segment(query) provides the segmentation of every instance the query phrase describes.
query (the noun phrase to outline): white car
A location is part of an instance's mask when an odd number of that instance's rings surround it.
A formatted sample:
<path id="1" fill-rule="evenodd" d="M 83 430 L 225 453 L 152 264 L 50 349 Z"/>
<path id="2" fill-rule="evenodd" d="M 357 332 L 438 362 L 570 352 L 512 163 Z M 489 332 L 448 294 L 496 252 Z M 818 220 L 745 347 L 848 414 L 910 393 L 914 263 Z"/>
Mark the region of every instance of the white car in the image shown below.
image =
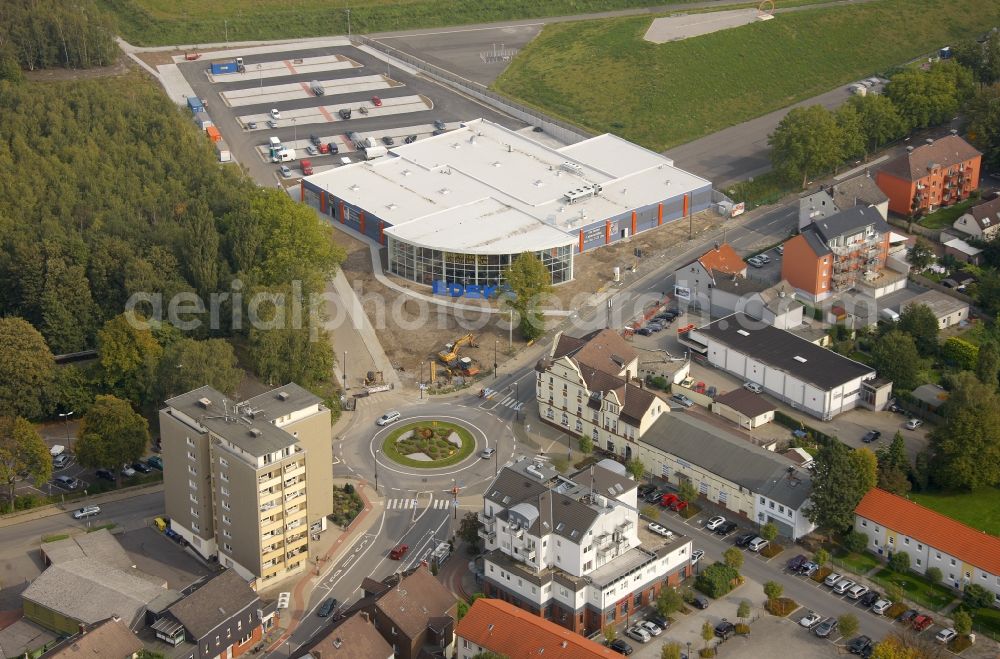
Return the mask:
<path id="1" fill-rule="evenodd" d="M 128 478 L 135 476 L 136 472 L 132 467 L 128 465 L 124 465 L 121 470 L 121 475 Z"/>
<path id="2" fill-rule="evenodd" d="M 873 606 L 871 610 L 876 614 L 880 615 L 884 615 L 887 610 L 893 605 L 892 601 L 885 599 L 879 599 Z"/>
<path id="3" fill-rule="evenodd" d="M 633 639 L 642 643 L 648 643 L 651 639 L 651 635 L 642 627 L 638 625 L 631 627 L 625 631 L 625 635 Z"/>
<path id="4" fill-rule="evenodd" d="M 950 628 L 945 628 L 940 631 L 935 637 L 936 641 L 943 643 L 947 643 L 951 641 L 957 637 L 957 633 L 954 629 Z"/>
<path id="5" fill-rule="evenodd" d="M 759 384 L 752 382 L 747 382 L 743 383 L 743 388 L 753 393 L 758 394 L 762 393 L 762 388 Z"/>
<path id="6" fill-rule="evenodd" d="M 655 533 L 664 537 L 669 537 L 673 535 L 671 531 L 665 527 L 656 523 L 649 523 L 648 527 L 651 532 Z"/>
<path id="7" fill-rule="evenodd" d="M 84 519 L 101 513 L 101 507 L 94 505 L 90 505 L 74 511 L 73 516 L 76 519 Z"/>
<path id="8" fill-rule="evenodd" d="M 833 592 L 839 594 L 844 594 L 856 584 L 853 581 L 848 579 L 841 579 L 833 588 Z"/>
<path id="9" fill-rule="evenodd" d="M 836 585 L 843 577 L 843 575 L 839 573 L 834 572 L 827 576 L 824 581 L 824 585 L 832 587 Z"/>
<path id="10" fill-rule="evenodd" d="M 279 172 L 282 177 L 286 178 L 290 178 L 292 175 L 291 169 L 287 165 L 283 165 L 279 167 Z"/>
<path id="11" fill-rule="evenodd" d="M 923 425 L 922 420 L 914 418 L 910 418 L 905 425 L 905 429 L 914 430 L 918 428 Z"/>
<path id="12" fill-rule="evenodd" d="M 650 621 L 643 621 L 639 626 L 643 628 L 649 634 L 654 637 L 658 636 L 662 633 L 662 629 L 656 624 Z"/>
<path id="13" fill-rule="evenodd" d="M 270 115 L 273 119 L 277 120 L 281 120 L 281 115 L 278 109 L 273 109 L 270 111 Z"/>
<path id="14" fill-rule="evenodd" d="M 488 459 L 493 457 L 496 452 L 496 449 L 492 447 L 489 447 L 481 451 L 480 455 L 481 459 Z"/>
<path id="15" fill-rule="evenodd" d="M 385 426 L 395 422 L 401 418 L 401 414 L 397 411 L 393 410 L 394 411 L 389 411 L 384 414 L 376 421 L 377 425 L 381 426 Z"/>
<path id="16" fill-rule="evenodd" d="M 748 545 L 748 550 L 755 552 L 760 552 L 769 545 L 769 541 L 759 537 L 755 537 Z"/>
<path id="17" fill-rule="evenodd" d="M 809 610 L 799 621 L 800 626 L 810 629 L 814 627 L 822 620 L 822 616 L 811 610 Z"/>
<path id="18" fill-rule="evenodd" d="M 868 592 L 869 588 L 865 586 L 860 584 L 855 584 L 847 593 L 848 597 L 852 599 L 858 599 Z"/>
<path id="19" fill-rule="evenodd" d="M 713 530 L 713 531 L 726 522 L 725 518 L 721 516 L 714 516 L 708 520 L 705 526 L 708 530 Z"/>
<path id="20" fill-rule="evenodd" d="M 696 564 L 703 558 L 704 554 L 704 550 L 700 549 L 692 551 L 691 562 L 692 564 Z"/>

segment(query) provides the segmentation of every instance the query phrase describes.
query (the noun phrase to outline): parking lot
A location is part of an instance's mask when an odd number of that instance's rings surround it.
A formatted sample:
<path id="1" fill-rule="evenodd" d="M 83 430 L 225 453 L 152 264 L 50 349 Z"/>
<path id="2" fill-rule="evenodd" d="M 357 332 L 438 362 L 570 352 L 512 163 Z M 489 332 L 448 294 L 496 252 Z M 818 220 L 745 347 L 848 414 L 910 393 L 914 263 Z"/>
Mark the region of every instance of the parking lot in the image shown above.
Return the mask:
<path id="1" fill-rule="evenodd" d="M 348 45 L 293 51 L 258 53 L 244 56 L 243 72 L 211 75 L 209 64 L 228 60 L 182 62 L 177 66 L 196 94 L 207 102 L 207 111 L 235 159 L 251 169 L 257 180 L 291 184 L 301 175 L 301 159 L 308 158 L 316 172 L 365 159 L 346 134 L 353 132 L 372 139 L 379 145 L 402 144 L 406 138 L 422 139 L 438 131 L 435 122 L 445 123 L 445 131 L 466 120 L 482 117 L 516 130 L 529 128 L 526 124 L 496 111 L 393 62 L 386 62 L 383 56 Z M 280 177 L 278 164 L 270 162 L 269 137 L 277 137 L 285 148 L 295 149 L 295 160 L 282 163 L 291 170 L 291 177 Z M 305 152 L 314 137 L 322 146 L 337 145 L 337 153 L 328 148 L 311 155 Z M 315 94 L 314 80 L 322 86 L 322 95 Z M 243 56 L 233 49 L 233 57 Z"/>

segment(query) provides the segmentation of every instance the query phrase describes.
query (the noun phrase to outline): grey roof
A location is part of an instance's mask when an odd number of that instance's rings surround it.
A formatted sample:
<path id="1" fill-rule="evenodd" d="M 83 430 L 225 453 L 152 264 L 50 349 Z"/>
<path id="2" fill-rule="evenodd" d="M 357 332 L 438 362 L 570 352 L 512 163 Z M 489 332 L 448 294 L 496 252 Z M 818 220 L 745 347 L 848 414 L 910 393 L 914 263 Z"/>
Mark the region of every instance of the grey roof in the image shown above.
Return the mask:
<path id="1" fill-rule="evenodd" d="M 555 476 L 555 470 L 545 464 L 542 473 L 547 477 L 543 480 L 524 474 L 523 468 L 533 463 L 525 460 L 522 469 L 514 469 L 519 463 L 503 469 L 488 488 L 485 494 L 485 498 L 508 509 L 518 502 L 535 500 L 539 495 L 548 490 L 547 481 Z"/>
<path id="2" fill-rule="evenodd" d="M 784 312 L 790 308 L 803 305 L 795 299 L 796 289 L 785 280 L 781 280 L 776 284 L 761 292 L 761 298 L 765 306 L 771 311 L 776 314 Z"/>
<path id="3" fill-rule="evenodd" d="M 738 295 L 761 292 L 767 289 L 768 285 L 766 282 L 737 275 L 723 275 L 715 278 L 713 286 L 717 289 L 730 293 Z"/>
<path id="4" fill-rule="evenodd" d="M 211 631 L 248 607 L 256 605 L 258 596 L 235 570 L 229 569 L 215 577 L 169 608 L 169 613 L 179 621 L 193 638 L 199 640 Z"/>
<path id="5" fill-rule="evenodd" d="M 104 564 L 127 570 L 134 568 L 134 562 L 107 529 L 102 529 L 89 533 L 83 533 L 52 542 L 43 543 L 40 550 L 52 565 L 67 563 L 83 558 L 92 558 Z"/>
<path id="6" fill-rule="evenodd" d="M 176 410 L 190 418 L 216 435 L 225 439 L 251 455 L 258 457 L 279 451 L 296 444 L 297 440 L 290 434 L 276 427 L 267 415 L 253 415 L 249 412 L 254 409 L 252 405 L 242 404 L 240 410 L 235 409 L 237 404 L 210 386 L 204 386 L 166 401 L 170 413 Z"/>
<path id="7" fill-rule="evenodd" d="M 729 392 L 716 396 L 715 402 L 726 406 L 749 417 L 756 417 L 776 409 L 776 405 L 772 403 L 763 395 L 754 393 L 742 387 L 740 387 Z"/>
<path id="8" fill-rule="evenodd" d="M 947 294 L 936 290 L 929 290 L 904 302 L 902 306 L 904 309 L 916 305 L 926 305 L 938 319 L 969 308 L 969 304 Z"/>
<path id="9" fill-rule="evenodd" d="M 322 399 L 306 389 L 295 383 L 290 383 L 251 398 L 245 402 L 255 411 L 254 418 L 276 419 L 313 405 L 322 404 Z"/>
<path id="10" fill-rule="evenodd" d="M 145 610 L 147 604 L 169 591 L 141 576 L 137 570 L 126 571 L 93 558 L 80 558 L 51 566 L 35 579 L 22 594 L 23 598 L 66 617 L 87 624 L 92 624 L 115 615 L 131 625 Z"/>
<path id="11" fill-rule="evenodd" d="M 0 659 L 5 659 L 9 657 L 23 657 L 40 648 L 47 646 L 58 639 L 57 635 L 27 618 L 22 617 L 0 630 Z"/>
<path id="12" fill-rule="evenodd" d="M 808 225 L 806 229 L 812 228 L 826 244 L 843 235 L 849 235 L 873 224 L 877 232 L 886 233 L 891 229 L 876 209 L 866 206 L 855 206 L 816 220 Z"/>
<path id="13" fill-rule="evenodd" d="M 613 498 L 618 498 L 624 493 L 637 488 L 637 484 L 625 471 L 624 466 L 606 458 L 592 468 L 588 467 L 570 476 L 570 480 L 585 488 L 590 489 L 592 482 L 595 491 L 599 494 Z M 606 467 L 602 463 L 610 462 L 615 466 Z M 619 467 L 624 473 L 620 473 L 615 467 Z"/>
<path id="14" fill-rule="evenodd" d="M 935 409 L 945 403 L 949 397 L 947 390 L 936 384 L 924 384 L 913 390 L 911 394 L 914 398 L 922 402 Z"/>
<path id="15" fill-rule="evenodd" d="M 731 314 L 708 325 L 698 328 L 697 332 L 765 363 L 768 367 L 783 371 L 823 389 L 831 389 L 855 378 L 874 375 L 874 369 L 810 342 L 790 332 L 747 318 L 741 314 Z"/>
<path id="16" fill-rule="evenodd" d="M 807 225 L 800 233 L 816 256 L 821 256 L 832 253 L 832 252 L 812 225 Z"/>
<path id="17" fill-rule="evenodd" d="M 877 185 L 873 179 L 866 175 L 859 175 L 836 184 L 831 187 L 832 197 L 837 208 L 843 210 L 858 205 L 875 205 L 887 202 L 889 198 Z"/>
<path id="18" fill-rule="evenodd" d="M 812 481 L 808 474 L 796 468 L 794 463 L 786 458 L 745 441 L 690 415 L 666 414 L 660 416 L 639 441 L 699 467 L 708 472 L 794 509 L 799 509 L 809 496 Z"/>

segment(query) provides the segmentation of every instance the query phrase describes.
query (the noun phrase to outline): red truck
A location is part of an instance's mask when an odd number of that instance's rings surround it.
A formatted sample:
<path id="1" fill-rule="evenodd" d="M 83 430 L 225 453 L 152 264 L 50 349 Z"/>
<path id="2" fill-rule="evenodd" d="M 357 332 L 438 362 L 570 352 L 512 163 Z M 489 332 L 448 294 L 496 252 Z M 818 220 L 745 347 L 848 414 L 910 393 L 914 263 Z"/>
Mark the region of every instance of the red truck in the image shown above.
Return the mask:
<path id="1" fill-rule="evenodd" d="M 304 176 L 308 176 L 313 174 L 313 169 L 312 164 L 310 160 L 305 159 L 301 161 L 301 169 Z"/>

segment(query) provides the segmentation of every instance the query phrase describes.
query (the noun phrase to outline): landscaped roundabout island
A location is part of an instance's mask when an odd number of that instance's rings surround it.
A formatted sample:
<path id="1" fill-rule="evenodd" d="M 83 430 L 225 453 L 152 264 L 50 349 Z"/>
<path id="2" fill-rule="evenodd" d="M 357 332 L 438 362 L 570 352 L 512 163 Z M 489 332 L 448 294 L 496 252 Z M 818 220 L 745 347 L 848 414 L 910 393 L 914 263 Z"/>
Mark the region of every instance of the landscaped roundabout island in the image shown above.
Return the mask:
<path id="1" fill-rule="evenodd" d="M 404 466 L 429 469 L 449 466 L 461 462 L 475 450 L 476 443 L 470 431 L 456 423 L 432 420 L 424 420 L 406 424 L 396 428 L 386 437 L 382 444 L 381 451 L 388 458 Z"/>

